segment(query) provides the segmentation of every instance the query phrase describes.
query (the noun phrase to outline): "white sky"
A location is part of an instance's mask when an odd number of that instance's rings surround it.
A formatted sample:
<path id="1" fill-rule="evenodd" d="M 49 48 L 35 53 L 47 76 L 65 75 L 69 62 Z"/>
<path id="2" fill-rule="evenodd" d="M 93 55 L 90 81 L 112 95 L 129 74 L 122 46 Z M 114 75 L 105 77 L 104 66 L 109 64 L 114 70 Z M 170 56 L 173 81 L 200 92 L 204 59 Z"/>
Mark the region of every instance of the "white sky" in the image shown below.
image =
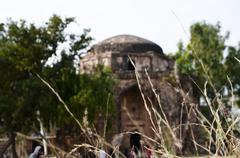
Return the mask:
<path id="1" fill-rule="evenodd" d="M 74 30 L 80 32 L 84 28 L 90 28 L 91 32 L 90 35 L 95 39 L 94 43 L 98 42 L 112 36 L 120 34 L 133 34 L 150 40 L 158 44 L 162 47 L 164 52 L 175 52 L 177 49 L 177 42 L 182 39 L 185 43 L 188 41 L 189 31 L 189 26 L 195 22 L 204 20 L 215 25 L 218 20 L 221 24 L 223 33 L 226 31 L 230 31 L 230 38 L 227 43 L 236 46 L 240 39 L 240 0 L 159 0 L 38 0 L 5 0 L 0 2 L 0 22 L 5 22 L 7 18 L 11 18 L 14 20 L 24 19 L 30 22 L 40 24 L 48 20 L 51 15 L 57 14 L 63 17 L 75 17 L 79 24 L 79 28 Z M 184 31 L 185 28 L 186 34 Z"/>

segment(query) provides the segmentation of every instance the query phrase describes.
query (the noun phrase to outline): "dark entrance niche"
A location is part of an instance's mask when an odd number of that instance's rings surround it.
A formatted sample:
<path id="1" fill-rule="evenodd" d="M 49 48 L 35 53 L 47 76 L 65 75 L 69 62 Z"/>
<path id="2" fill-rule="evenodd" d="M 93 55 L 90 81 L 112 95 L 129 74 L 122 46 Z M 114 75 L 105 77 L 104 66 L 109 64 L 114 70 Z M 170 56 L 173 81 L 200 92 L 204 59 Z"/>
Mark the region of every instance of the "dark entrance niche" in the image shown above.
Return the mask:
<path id="1" fill-rule="evenodd" d="M 135 67 L 134 66 L 135 65 L 135 61 L 132 59 L 132 61 L 131 60 L 128 60 L 128 70 L 135 70 Z M 133 65 L 134 64 L 134 65 Z"/>
<path id="2" fill-rule="evenodd" d="M 136 133 L 134 133 L 130 135 L 130 143 L 131 149 L 133 149 L 135 153 L 136 153 L 141 150 L 141 146 L 140 141 L 141 137 L 140 134 Z"/>

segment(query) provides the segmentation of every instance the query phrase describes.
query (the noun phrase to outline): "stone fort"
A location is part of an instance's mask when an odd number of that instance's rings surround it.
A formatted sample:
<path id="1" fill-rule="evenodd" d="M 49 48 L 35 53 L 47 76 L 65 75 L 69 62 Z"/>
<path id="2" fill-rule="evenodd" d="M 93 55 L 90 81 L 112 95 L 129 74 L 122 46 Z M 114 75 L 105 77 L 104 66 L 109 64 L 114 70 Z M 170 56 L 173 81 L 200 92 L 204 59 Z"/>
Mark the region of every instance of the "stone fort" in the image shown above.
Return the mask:
<path id="1" fill-rule="evenodd" d="M 190 127 L 178 128 L 179 123 L 185 123 L 190 120 L 195 121 L 187 112 L 187 111 L 182 104 L 183 99 L 176 87 L 176 83 L 174 80 L 174 60 L 166 56 L 160 46 L 153 42 L 143 38 L 131 35 L 119 35 L 107 39 L 92 46 L 84 57 L 80 60 L 80 71 L 84 73 L 94 73 L 94 67 L 99 64 L 110 68 L 112 72 L 117 78 L 118 81 L 115 90 L 117 117 L 114 123 L 115 134 L 125 132 L 129 132 L 138 131 L 154 139 L 158 139 L 156 136 L 156 131 L 154 132 L 152 128 L 154 124 L 159 124 L 157 117 L 152 108 L 153 106 L 162 116 L 161 111 L 163 111 L 174 132 L 175 132 L 180 141 L 181 145 L 187 148 L 190 131 Z M 189 92 L 191 91 L 191 87 L 185 82 L 185 90 Z M 180 153 L 185 152 L 184 150 L 189 150 L 182 147 Z M 139 83 L 136 77 L 136 71 L 139 78 Z M 152 120 L 149 114 L 156 118 Z M 150 109 L 150 111 L 146 111 L 146 107 Z M 127 146 L 131 146 L 126 142 Z M 145 95 L 145 101 L 143 98 Z"/>

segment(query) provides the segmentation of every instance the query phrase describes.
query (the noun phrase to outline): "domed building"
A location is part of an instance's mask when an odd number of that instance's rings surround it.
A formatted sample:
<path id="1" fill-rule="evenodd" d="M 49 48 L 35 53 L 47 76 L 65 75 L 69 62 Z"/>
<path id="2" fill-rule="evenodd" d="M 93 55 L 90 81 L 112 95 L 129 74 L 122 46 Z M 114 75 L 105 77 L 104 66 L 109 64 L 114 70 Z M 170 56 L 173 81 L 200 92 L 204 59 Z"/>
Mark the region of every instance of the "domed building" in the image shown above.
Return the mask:
<path id="1" fill-rule="evenodd" d="M 84 57 L 80 60 L 80 73 L 94 73 L 94 67 L 99 64 L 111 69 L 113 73 L 118 79 L 118 83 L 115 89 L 117 115 L 114 134 L 125 132 L 132 132 L 137 131 L 143 133 L 147 136 L 156 140 L 160 140 L 156 134 L 152 127 L 158 125 L 162 125 L 161 120 L 159 123 L 160 116 L 164 116 L 161 111 L 163 110 L 167 119 L 180 142 L 186 146 L 186 141 L 189 137 L 190 132 L 189 128 L 182 127 L 182 129 L 177 128 L 180 122 L 184 123 L 188 121 L 195 121 L 190 114 L 187 114 L 186 110 L 182 108 L 182 97 L 178 90 L 176 90 L 176 82 L 174 78 L 174 73 L 173 69 L 174 65 L 174 61 L 166 56 L 160 46 L 155 43 L 140 37 L 129 35 L 119 35 L 107 39 L 93 46 Z M 135 139 L 140 139 L 132 134 L 127 137 L 133 141 L 140 141 Z M 124 144 L 126 148 L 130 146 L 129 141 Z M 191 87 L 185 84 L 187 88 L 190 93 Z M 136 77 L 136 72 L 139 79 L 138 81 Z M 155 114 L 156 110 L 159 115 Z M 156 109 L 155 113 L 153 109 Z M 178 150 L 184 150 L 183 148 Z"/>
<path id="2" fill-rule="evenodd" d="M 139 71 L 143 71 L 146 69 L 149 71 L 155 72 L 166 71 L 172 69 L 172 65 L 167 58 L 163 53 L 162 48 L 156 44 L 150 41 L 136 36 L 130 35 L 119 35 L 107 39 L 93 46 L 89 51 L 87 55 L 81 61 L 81 71 L 88 72 L 92 70 L 93 66 L 97 64 L 101 64 L 105 66 L 110 67 L 114 73 L 119 73 L 128 71 L 129 73 L 134 69 L 129 59 L 129 56 L 135 63 L 136 69 Z"/>

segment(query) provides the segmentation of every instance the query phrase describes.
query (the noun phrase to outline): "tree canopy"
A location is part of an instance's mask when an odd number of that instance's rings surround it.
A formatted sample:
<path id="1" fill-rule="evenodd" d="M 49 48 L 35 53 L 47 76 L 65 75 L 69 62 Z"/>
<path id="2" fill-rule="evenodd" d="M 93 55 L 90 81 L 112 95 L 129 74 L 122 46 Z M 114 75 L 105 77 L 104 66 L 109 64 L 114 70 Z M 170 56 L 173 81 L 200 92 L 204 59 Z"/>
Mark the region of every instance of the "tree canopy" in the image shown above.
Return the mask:
<path id="1" fill-rule="evenodd" d="M 69 116 L 65 111 L 63 107 L 54 95 L 41 81 L 36 75 L 39 75 L 51 84 L 53 88 L 57 91 L 66 103 L 69 103 L 69 107 L 77 117 L 81 120 L 85 109 L 89 110 L 88 116 L 91 121 L 95 118 L 98 112 L 103 112 L 107 110 L 106 108 L 113 109 L 113 90 L 114 80 L 110 71 L 102 68 L 94 75 L 80 75 L 76 63 L 82 53 L 89 45 L 92 39 L 89 35 L 89 30 L 85 29 L 81 34 L 72 34 L 67 31 L 68 26 L 74 24 L 74 18 L 67 18 L 63 19 L 57 15 L 53 15 L 44 25 L 40 26 L 33 24 L 28 24 L 25 20 L 17 21 L 9 21 L 0 25 L 0 115 L 0 121 L 1 131 L 6 133 L 23 132 L 28 132 L 34 129 L 37 129 L 39 125 L 38 118 L 42 120 L 45 126 L 49 126 L 51 123 L 60 125 L 68 120 Z M 40 115 L 36 114 L 39 110 Z M 59 58 L 56 60 L 52 59 Z"/>
<path id="2" fill-rule="evenodd" d="M 198 99 L 201 95 L 201 90 L 203 90 L 205 82 L 207 82 L 207 89 L 209 98 L 213 100 L 216 96 L 216 94 L 220 94 L 225 97 L 229 97 L 231 93 L 231 89 L 227 77 L 229 77 L 231 81 L 234 86 L 234 92 L 238 92 L 239 88 L 239 74 L 235 72 L 240 70 L 235 57 L 239 57 L 239 52 L 236 47 L 231 46 L 227 46 L 225 42 L 229 36 L 228 32 L 224 35 L 222 35 L 220 23 L 215 24 L 217 25 L 208 24 L 205 22 L 199 22 L 192 25 L 190 29 L 191 36 L 190 37 L 190 41 L 185 48 L 181 41 L 178 45 L 179 50 L 176 54 L 176 58 L 179 71 L 183 74 L 186 74 L 191 76 L 195 83 L 195 93 Z"/>

